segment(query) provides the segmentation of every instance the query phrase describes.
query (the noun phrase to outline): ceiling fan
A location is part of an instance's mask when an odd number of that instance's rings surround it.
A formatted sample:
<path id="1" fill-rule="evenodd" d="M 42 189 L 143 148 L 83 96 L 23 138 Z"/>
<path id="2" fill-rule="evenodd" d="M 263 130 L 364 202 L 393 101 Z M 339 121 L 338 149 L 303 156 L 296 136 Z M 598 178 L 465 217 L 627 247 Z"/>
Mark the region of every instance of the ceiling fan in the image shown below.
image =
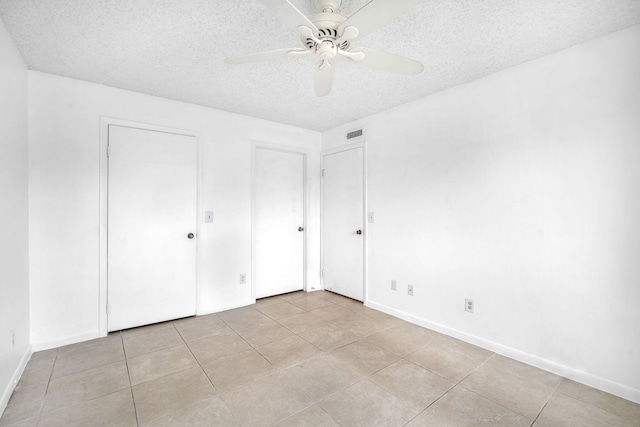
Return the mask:
<path id="1" fill-rule="evenodd" d="M 348 18 L 337 13 L 343 0 L 313 0 L 319 13 L 307 17 L 287 0 L 259 0 L 277 16 L 299 31 L 303 47 L 276 50 L 226 58 L 225 63 L 238 64 L 279 59 L 284 57 L 315 56 L 314 72 L 315 92 L 317 96 L 324 96 L 330 93 L 333 81 L 336 59 L 341 56 L 363 63 L 373 68 L 397 73 L 418 74 L 424 70 L 422 63 L 408 58 L 381 51 L 358 46 L 352 44 L 357 38 L 369 33 L 388 22 L 398 17 L 421 0 L 372 0 Z"/>

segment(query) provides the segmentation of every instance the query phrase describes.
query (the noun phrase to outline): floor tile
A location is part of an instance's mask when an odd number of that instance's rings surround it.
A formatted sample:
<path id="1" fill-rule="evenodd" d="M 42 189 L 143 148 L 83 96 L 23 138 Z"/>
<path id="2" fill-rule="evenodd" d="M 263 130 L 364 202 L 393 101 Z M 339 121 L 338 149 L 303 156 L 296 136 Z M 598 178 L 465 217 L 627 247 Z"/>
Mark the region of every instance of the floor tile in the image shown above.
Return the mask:
<path id="1" fill-rule="evenodd" d="M 139 423 L 144 424 L 155 419 L 169 414 L 175 411 L 192 405 L 215 396 L 216 392 L 209 380 L 198 366 L 190 369 L 182 371 L 134 386 L 133 392 Z"/>
<path id="2" fill-rule="evenodd" d="M 49 384 L 45 397 L 42 409 L 43 414 L 60 408 L 74 405 L 125 389 L 130 387 L 128 371 L 126 363 L 124 361 L 93 368 L 83 371 L 52 379 Z"/>
<path id="3" fill-rule="evenodd" d="M 400 323 L 401 321 L 395 318 L 384 318 L 374 319 L 362 315 L 355 318 L 338 319 L 334 322 L 339 326 L 361 337 L 365 337 L 375 333 L 389 328 Z"/>
<path id="4" fill-rule="evenodd" d="M 1 420 L 0 422 L 0 426 L 5 427 L 37 427 L 38 423 L 38 418 L 33 418 L 28 420 L 17 422 L 18 423 L 4 424 Z"/>
<path id="5" fill-rule="evenodd" d="M 331 302 L 321 297 L 317 296 L 307 297 L 309 298 L 300 299 L 296 299 L 290 300 L 292 299 L 286 300 L 289 302 L 305 311 L 309 311 L 327 306 L 332 304 Z M 312 296 L 315 292 L 311 294 Z"/>
<path id="6" fill-rule="evenodd" d="M 276 296 L 268 297 L 257 299 L 255 305 L 256 308 L 265 306 L 278 303 L 284 301 L 280 295 Z"/>
<path id="7" fill-rule="evenodd" d="M 329 353 L 343 369 L 352 370 L 364 376 L 369 375 L 390 365 L 398 360 L 398 356 L 370 342 L 358 341 L 337 349 Z"/>
<path id="8" fill-rule="evenodd" d="M 255 305 L 204 316 L 193 317 L 111 333 L 106 337 L 33 354 L 0 420 L 0 427 L 48 425 L 177 425 L 229 425 L 328 426 L 347 425 L 471 426 L 530 426 L 535 418 L 534 426 L 640 426 L 640 405 L 401 320 L 339 295 L 323 291 L 314 293 L 296 292 L 258 301 Z"/>
<path id="9" fill-rule="evenodd" d="M 255 307 L 256 309 L 266 315 L 275 320 L 280 319 L 298 314 L 304 313 L 304 310 L 284 300 L 278 303 Z"/>
<path id="10" fill-rule="evenodd" d="M 489 351 L 467 343 L 452 339 L 444 339 L 438 338 L 415 352 L 408 354 L 405 358 L 425 368 L 453 381 L 460 381 L 489 359 L 493 353 Z"/>
<path id="11" fill-rule="evenodd" d="M 300 314 L 278 320 L 278 324 L 279 323 L 291 331 L 298 334 L 327 324 L 327 321 L 321 318 L 310 313 L 304 313 Z"/>
<path id="12" fill-rule="evenodd" d="M 255 347 L 270 343 L 294 335 L 290 330 L 273 320 L 269 320 L 269 322 L 257 325 L 253 328 L 241 329 L 238 334 L 251 345 Z"/>
<path id="13" fill-rule="evenodd" d="M 357 301 L 349 298 L 344 297 L 346 298 L 340 298 L 335 300 L 334 302 L 335 304 L 352 310 L 358 312 L 362 313 L 363 310 L 364 312 L 365 307 L 361 301 Z"/>
<path id="14" fill-rule="evenodd" d="M 121 331 L 123 337 L 129 337 L 140 336 L 145 335 L 149 333 L 154 332 L 165 329 L 175 329 L 172 321 L 166 321 L 168 322 L 163 322 L 132 328 Z"/>
<path id="15" fill-rule="evenodd" d="M 187 318 L 175 321 L 174 322 L 175 327 L 182 337 L 187 343 L 199 340 L 208 337 L 231 332 L 231 330 L 217 315 L 213 314 L 214 315 L 199 316 Z"/>
<path id="16" fill-rule="evenodd" d="M 33 418 L 38 416 L 44 399 L 48 383 L 45 382 L 26 385 L 15 389 L 0 419 L 0 426 L 4 426 Z"/>
<path id="17" fill-rule="evenodd" d="M 337 391 L 350 385 L 360 380 L 364 377 L 354 370 L 346 368 L 329 355 L 324 354 L 289 368 L 283 371 L 283 376 L 287 381 L 295 383 L 297 387 L 306 393 L 314 402 L 318 402 L 329 396 Z"/>
<path id="18" fill-rule="evenodd" d="M 126 357 L 130 358 L 175 346 L 183 345 L 184 343 L 182 338 L 175 328 L 172 326 L 168 328 L 163 328 L 153 329 L 144 334 L 140 333 L 132 334 L 123 334 L 123 341 Z"/>
<path id="19" fill-rule="evenodd" d="M 140 384 L 149 381 L 180 371 L 197 366 L 197 362 L 190 351 L 185 345 L 181 345 L 131 358 L 128 362 L 129 371 L 132 385 Z"/>
<path id="20" fill-rule="evenodd" d="M 67 346 L 61 347 L 58 352 L 52 374 L 52 378 L 63 376 L 72 373 L 108 364 L 119 362 L 124 360 L 124 352 L 121 335 L 120 333 L 112 333 L 106 337 L 92 340 Z"/>
<path id="21" fill-rule="evenodd" d="M 305 340 L 299 337 L 294 335 L 256 348 L 265 358 L 275 366 L 281 368 L 291 366 L 309 359 L 320 353 L 319 349 Z"/>
<path id="22" fill-rule="evenodd" d="M 343 307 L 334 304 L 312 310 L 309 312 L 328 321 L 348 320 L 361 318 L 363 315 L 355 312 L 344 307 Z"/>
<path id="23" fill-rule="evenodd" d="M 415 416 L 418 412 L 407 402 L 403 401 L 370 381 L 365 379 L 334 394 L 318 404 L 328 414 L 342 426 L 401 426 Z"/>
<path id="24" fill-rule="evenodd" d="M 263 324 L 268 324 L 273 322 L 274 320 L 250 306 L 226 311 L 218 314 L 219 318 L 225 322 L 226 324 L 237 332 L 241 331 L 245 329 L 250 329 Z"/>
<path id="25" fill-rule="evenodd" d="M 396 325 L 368 336 L 366 340 L 374 343 L 381 347 L 386 349 L 400 356 L 404 356 L 417 350 L 434 340 L 440 334 L 425 328 L 405 322 Z"/>
<path id="26" fill-rule="evenodd" d="M 37 384 L 47 380 L 48 382 L 51 377 L 55 361 L 58 353 L 58 348 L 34 353 L 28 362 L 17 386 L 18 387 Z"/>
<path id="27" fill-rule="evenodd" d="M 501 356 L 496 355 L 486 363 L 477 369 L 461 382 L 461 386 L 468 389 L 531 419 L 535 419 L 549 399 L 561 380 L 558 376 L 550 373 Z"/>
<path id="28" fill-rule="evenodd" d="M 191 343 L 189 347 L 198 361 L 202 364 L 210 361 L 215 360 L 231 355 L 249 350 L 251 348 L 244 339 L 234 332 L 223 334 L 210 337 Z"/>
<path id="29" fill-rule="evenodd" d="M 336 303 L 340 302 L 348 298 L 333 292 L 325 290 L 321 290 L 323 291 L 314 292 L 314 295 L 316 295 L 324 299 L 325 300 L 335 304 Z"/>
<path id="30" fill-rule="evenodd" d="M 485 365 L 495 367 L 519 377 L 528 380 L 535 381 L 546 386 L 554 389 L 559 386 L 560 382 L 562 381 L 562 377 L 552 373 L 501 355 L 496 354 L 489 359 Z"/>
<path id="31" fill-rule="evenodd" d="M 563 379 L 556 392 L 565 394 L 583 402 L 600 408 L 607 411 L 618 415 L 632 422 L 637 422 L 640 426 L 640 404 L 635 403 L 593 388 L 565 378 Z"/>
<path id="32" fill-rule="evenodd" d="M 435 401 L 455 385 L 455 383 L 429 371 L 419 366 L 405 360 L 401 360 L 381 370 L 369 377 L 375 383 L 396 396 L 405 401 L 412 403 L 419 412 Z"/>
<path id="33" fill-rule="evenodd" d="M 364 306 L 363 306 L 362 310 L 360 310 L 362 314 L 366 317 L 371 318 L 378 320 L 385 319 L 397 319 L 397 318 L 381 311 Z M 401 320 L 401 323 L 405 323 L 409 324 L 409 322 L 404 321 L 400 319 L 397 320 Z"/>
<path id="34" fill-rule="evenodd" d="M 360 337 L 333 323 L 328 323 L 325 321 L 326 325 L 300 333 L 299 334 L 300 336 L 314 345 L 324 351 L 329 351 L 353 342 L 359 340 Z"/>
<path id="35" fill-rule="evenodd" d="M 284 419 L 314 404 L 303 392 L 281 377 L 281 372 L 267 377 L 254 381 L 232 391 L 226 393 L 221 396 L 243 426 L 268 426 Z"/>
<path id="36" fill-rule="evenodd" d="M 240 426 L 235 418 L 224 402 L 220 397 L 215 397 L 172 412 L 162 417 L 156 419 L 144 425 L 144 427 L 177 427 L 181 426 L 198 427 Z"/>
<path id="37" fill-rule="evenodd" d="M 47 414 L 41 417 L 38 426 L 44 427 L 99 426 L 120 427 L 137 426 L 136 417 L 130 388 L 126 389 L 111 394 L 76 405 L 70 408 L 62 408 Z"/>
<path id="38" fill-rule="evenodd" d="M 300 304 L 317 302 L 318 304 L 322 304 L 322 306 L 332 304 L 327 299 L 322 297 L 322 293 L 315 291 L 313 292 L 297 292 L 280 295 L 282 299 L 297 306 L 300 306 Z M 318 306 L 313 308 L 319 308 Z"/>
<path id="39" fill-rule="evenodd" d="M 219 392 L 226 391 L 273 373 L 276 369 L 271 363 L 255 350 L 253 349 L 244 352 L 229 356 L 206 363 L 202 365 L 204 370 Z"/>
<path id="40" fill-rule="evenodd" d="M 460 387 L 455 387 L 423 412 L 411 421 L 406 427 L 529 427 L 533 421 L 502 406 L 472 392 Z"/>
<path id="41" fill-rule="evenodd" d="M 314 405 L 274 425 L 274 427 L 340 427 L 340 425 L 329 415 L 317 405 Z"/>
<path id="42" fill-rule="evenodd" d="M 552 427 L 593 427 L 597 426 L 618 427 L 640 425 L 640 419 L 630 420 L 617 414 L 609 412 L 596 406 L 591 405 L 562 393 L 555 393 L 544 408 L 536 421 L 537 425 Z"/>

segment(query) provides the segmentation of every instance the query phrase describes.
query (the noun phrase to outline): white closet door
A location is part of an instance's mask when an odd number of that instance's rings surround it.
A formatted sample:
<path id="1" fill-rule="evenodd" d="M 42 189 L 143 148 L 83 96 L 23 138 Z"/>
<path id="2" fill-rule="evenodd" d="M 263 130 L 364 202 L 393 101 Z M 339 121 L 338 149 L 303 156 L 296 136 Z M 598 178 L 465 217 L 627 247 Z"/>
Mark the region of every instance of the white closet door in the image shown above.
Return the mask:
<path id="1" fill-rule="evenodd" d="M 363 221 L 364 203 L 364 165 L 363 148 L 359 147 L 344 151 L 323 155 L 323 256 L 324 288 L 329 290 L 360 301 L 364 299 L 364 225 Z"/>
<path id="2" fill-rule="evenodd" d="M 254 154 L 254 177 L 253 181 L 254 203 L 254 278 L 256 299 L 304 289 L 304 233 L 305 159 L 303 154 L 260 147 L 256 147 Z"/>
<path id="3" fill-rule="evenodd" d="M 197 142 L 195 137 L 134 128 L 109 125 L 108 228 L 108 330 L 112 331 L 194 315 L 196 310 L 196 236 L 197 170 Z"/>

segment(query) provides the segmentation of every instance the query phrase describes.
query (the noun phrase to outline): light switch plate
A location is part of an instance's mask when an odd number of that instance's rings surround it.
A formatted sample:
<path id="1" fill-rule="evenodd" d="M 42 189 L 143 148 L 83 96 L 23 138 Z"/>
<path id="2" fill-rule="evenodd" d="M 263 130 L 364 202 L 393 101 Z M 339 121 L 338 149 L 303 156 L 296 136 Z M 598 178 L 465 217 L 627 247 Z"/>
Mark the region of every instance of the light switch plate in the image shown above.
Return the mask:
<path id="1" fill-rule="evenodd" d="M 213 221 L 213 211 L 206 211 L 205 214 L 205 223 L 212 223 Z"/>

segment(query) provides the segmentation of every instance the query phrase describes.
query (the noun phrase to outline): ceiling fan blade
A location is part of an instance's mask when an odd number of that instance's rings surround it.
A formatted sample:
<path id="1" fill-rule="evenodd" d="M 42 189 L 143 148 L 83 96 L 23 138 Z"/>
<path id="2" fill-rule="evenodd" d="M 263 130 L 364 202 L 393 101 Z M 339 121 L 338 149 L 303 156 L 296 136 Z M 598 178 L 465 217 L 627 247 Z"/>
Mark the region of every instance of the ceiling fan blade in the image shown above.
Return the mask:
<path id="1" fill-rule="evenodd" d="M 296 29 L 300 26 L 306 26 L 312 29 L 316 33 L 318 32 L 317 27 L 301 12 L 292 4 L 287 0 L 259 0 L 277 16 L 284 20 L 288 25 L 294 29 Z"/>
<path id="2" fill-rule="evenodd" d="M 378 50 L 361 47 L 354 47 L 348 52 L 353 53 L 361 52 L 365 54 L 364 60 L 357 61 L 368 65 L 373 68 L 396 73 L 409 74 L 421 74 L 424 70 L 424 66 L 421 62 L 405 57 Z"/>
<path id="3" fill-rule="evenodd" d="M 347 27 L 352 26 L 356 28 L 359 32 L 359 36 L 361 37 L 368 33 L 377 29 L 387 23 L 395 19 L 412 7 L 421 2 L 421 0 L 372 0 L 356 12 L 343 23 L 337 32 L 341 34 Z"/>
<path id="4" fill-rule="evenodd" d="M 274 60 L 286 58 L 295 54 L 302 53 L 306 53 L 308 49 L 296 48 L 291 48 L 287 49 L 282 49 L 271 51 L 262 52 L 251 54 L 231 57 L 225 58 L 225 63 L 232 64 L 240 64 L 264 61 Z"/>
<path id="5" fill-rule="evenodd" d="M 335 70 L 334 64 L 330 62 L 325 60 L 315 68 L 314 74 L 315 92 L 316 96 L 326 96 L 331 92 Z"/>

